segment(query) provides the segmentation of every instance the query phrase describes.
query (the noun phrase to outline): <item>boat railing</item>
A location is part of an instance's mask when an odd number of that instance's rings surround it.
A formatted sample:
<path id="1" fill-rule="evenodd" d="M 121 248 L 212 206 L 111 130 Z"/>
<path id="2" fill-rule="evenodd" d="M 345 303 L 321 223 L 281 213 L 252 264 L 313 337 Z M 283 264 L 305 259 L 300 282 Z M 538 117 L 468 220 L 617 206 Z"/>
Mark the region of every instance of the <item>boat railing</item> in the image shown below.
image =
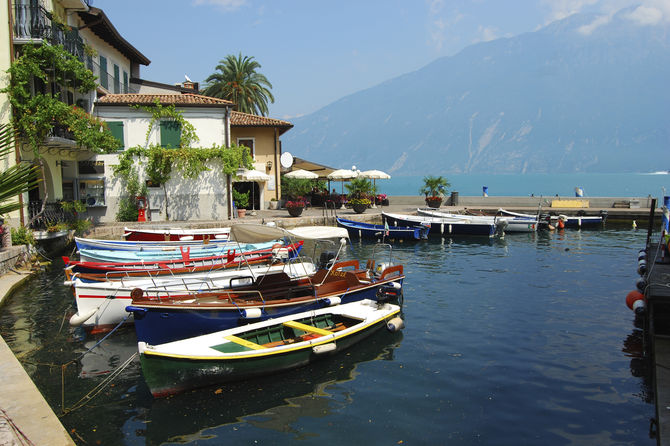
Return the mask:
<path id="1" fill-rule="evenodd" d="M 372 253 L 371 259 L 376 260 L 377 252 L 376 252 L 378 248 L 383 249 L 383 248 L 387 248 L 389 250 L 389 254 L 388 261 L 391 265 L 393 262 L 393 248 L 391 244 L 385 243 L 378 243 L 374 245 Z"/>

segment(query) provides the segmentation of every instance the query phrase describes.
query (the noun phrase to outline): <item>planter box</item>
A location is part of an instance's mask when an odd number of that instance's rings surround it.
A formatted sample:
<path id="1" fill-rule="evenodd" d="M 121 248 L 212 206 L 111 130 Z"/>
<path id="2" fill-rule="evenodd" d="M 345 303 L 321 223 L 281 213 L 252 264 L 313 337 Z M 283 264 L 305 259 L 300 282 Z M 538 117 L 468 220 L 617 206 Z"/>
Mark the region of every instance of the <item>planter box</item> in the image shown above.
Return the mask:
<path id="1" fill-rule="evenodd" d="M 287 208 L 289 215 L 293 217 L 297 217 L 301 215 L 303 211 L 304 208 L 302 207 L 290 207 L 292 208 Z"/>

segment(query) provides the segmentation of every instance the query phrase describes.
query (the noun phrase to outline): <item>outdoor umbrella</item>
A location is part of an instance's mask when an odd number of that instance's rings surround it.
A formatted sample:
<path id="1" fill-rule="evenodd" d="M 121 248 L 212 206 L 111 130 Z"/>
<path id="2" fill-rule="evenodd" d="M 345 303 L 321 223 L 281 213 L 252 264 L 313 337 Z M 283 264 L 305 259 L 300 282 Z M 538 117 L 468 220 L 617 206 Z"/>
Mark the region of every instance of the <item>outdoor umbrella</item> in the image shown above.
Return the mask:
<path id="1" fill-rule="evenodd" d="M 376 190 L 376 179 L 390 179 L 391 177 L 390 175 L 382 171 L 378 170 L 367 170 L 369 171 L 364 171 L 359 174 L 359 176 L 371 179 L 373 179 L 373 183 Z M 373 200 L 372 207 L 376 207 L 375 203 Z"/>
<path id="2" fill-rule="evenodd" d="M 269 181 L 271 177 L 263 172 L 256 170 L 247 170 L 245 168 L 243 172 L 238 173 L 238 177 L 244 180 L 254 182 L 258 181 L 265 182 Z M 255 187 L 252 186 L 252 211 L 255 211 Z"/>
<path id="3" fill-rule="evenodd" d="M 285 174 L 283 175 L 288 178 L 309 179 L 315 179 L 319 177 L 319 175 L 315 173 L 301 169 L 297 169 L 299 170 L 292 171 Z"/>
<path id="4" fill-rule="evenodd" d="M 358 172 L 353 170 L 345 169 L 337 169 L 327 176 L 328 179 L 334 181 L 342 181 L 342 195 L 343 193 L 343 182 L 358 176 Z M 344 207 L 344 203 L 342 203 L 342 207 Z"/>

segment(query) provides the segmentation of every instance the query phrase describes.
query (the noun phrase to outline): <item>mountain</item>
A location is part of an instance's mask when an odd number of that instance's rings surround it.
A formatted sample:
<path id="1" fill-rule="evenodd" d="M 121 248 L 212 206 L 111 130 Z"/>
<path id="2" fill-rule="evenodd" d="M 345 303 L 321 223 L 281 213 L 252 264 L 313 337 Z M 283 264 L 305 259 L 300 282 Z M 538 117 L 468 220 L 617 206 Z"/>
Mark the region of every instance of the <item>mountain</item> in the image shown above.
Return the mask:
<path id="1" fill-rule="evenodd" d="M 599 18 L 592 15 L 574 15 L 531 33 L 469 46 L 456 55 L 438 59 L 418 71 L 406 74 L 343 98 L 311 114 L 294 120 L 295 128 L 283 136 L 283 149 L 306 159 L 339 168 L 381 169 L 396 175 L 415 175 L 461 173 L 526 173 L 625 172 L 666 170 L 670 165 L 670 37 L 669 26 L 640 26 L 630 19 L 631 10 L 622 10 L 597 28 L 590 25 Z"/>

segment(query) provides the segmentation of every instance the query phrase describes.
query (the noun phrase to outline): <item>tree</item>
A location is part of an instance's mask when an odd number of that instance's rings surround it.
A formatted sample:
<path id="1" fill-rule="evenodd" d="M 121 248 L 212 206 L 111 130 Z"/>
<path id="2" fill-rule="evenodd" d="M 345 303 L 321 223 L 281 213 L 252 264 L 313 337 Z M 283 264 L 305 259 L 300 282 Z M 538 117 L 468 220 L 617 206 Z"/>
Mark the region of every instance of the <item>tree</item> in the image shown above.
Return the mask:
<path id="1" fill-rule="evenodd" d="M 237 104 L 237 110 L 241 112 L 263 116 L 268 116 L 268 100 L 274 104 L 274 98 L 270 90 L 273 86 L 264 75 L 255 71 L 262 67 L 253 57 L 243 56 L 240 52 L 237 56 L 229 55 L 216 66 L 216 71 L 205 80 L 208 85 L 204 91 L 205 95 L 229 100 Z"/>
<path id="2" fill-rule="evenodd" d="M 19 209 L 22 204 L 18 201 L 14 201 L 18 195 L 27 192 L 39 183 L 39 167 L 24 163 L 19 163 L 8 168 L 0 173 L 0 215 L 4 215 L 8 213 Z M 12 127 L 6 124 L 0 124 L 0 159 L 4 158 L 11 153 L 13 153 L 14 145 L 14 132 Z"/>
<path id="3" fill-rule="evenodd" d="M 447 179 L 441 176 L 427 176 L 423 178 L 424 184 L 419 192 L 427 197 L 441 197 L 445 195 L 447 191 L 447 189 L 451 186 Z"/>
<path id="4" fill-rule="evenodd" d="M 349 183 L 345 185 L 345 186 L 349 193 L 350 198 L 366 198 L 376 193 L 375 187 L 374 187 L 372 182 L 368 178 L 362 177 L 358 177 L 351 179 Z"/>

